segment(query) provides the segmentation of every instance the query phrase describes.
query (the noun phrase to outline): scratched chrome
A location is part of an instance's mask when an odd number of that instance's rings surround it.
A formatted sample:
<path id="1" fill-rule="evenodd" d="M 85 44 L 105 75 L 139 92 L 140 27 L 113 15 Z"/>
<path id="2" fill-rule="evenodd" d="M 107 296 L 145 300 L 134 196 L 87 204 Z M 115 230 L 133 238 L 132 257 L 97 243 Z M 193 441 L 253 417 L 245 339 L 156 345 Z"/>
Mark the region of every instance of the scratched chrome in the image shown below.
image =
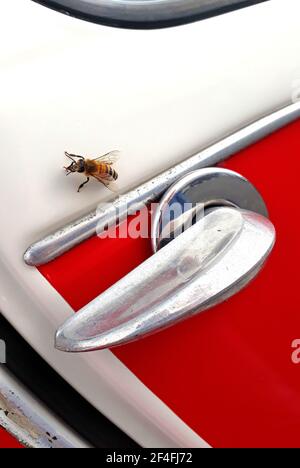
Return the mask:
<path id="1" fill-rule="evenodd" d="M 113 201 L 111 205 L 102 210 L 95 210 L 83 217 L 65 226 L 29 247 L 24 255 L 24 259 L 27 264 L 33 266 L 38 266 L 49 262 L 71 249 L 83 241 L 100 232 L 108 225 L 112 225 L 125 219 L 130 214 L 134 214 L 146 203 L 157 200 L 174 182 L 186 174 L 194 170 L 215 165 L 241 150 L 269 135 L 300 117 L 300 101 L 271 114 L 253 123 L 198 153 Z"/>
<path id="2" fill-rule="evenodd" d="M 63 422 L 59 421 L 37 399 L 10 374 L 4 366 L 0 366 L 0 426 L 10 433 L 23 445 L 29 448 L 89 448 L 89 445 L 86 443 L 69 428 L 65 426 Z"/>
<path id="3" fill-rule="evenodd" d="M 155 254 L 68 320 L 58 331 L 56 337 L 56 349 L 67 352 L 83 352 L 107 348 L 127 343 L 169 326 L 181 320 L 186 319 L 215 305 L 232 296 L 245 286 L 257 273 L 264 263 L 272 250 L 275 240 L 275 230 L 271 222 L 260 214 L 229 207 L 220 207 L 212 211 Z"/>
<path id="4" fill-rule="evenodd" d="M 198 212 L 198 218 L 205 214 L 205 210 L 218 206 L 233 206 L 241 209 L 256 212 L 268 218 L 268 210 L 262 197 L 254 186 L 245 178 L 239 174 L 230 170 L 219 168 L 207 168 L 194 171 L 182 178 L 169 188 L 163 196 L 153 215 L 152 222 L 151 233 L 152 247 L 155 252 L 170 242 L 192 224 Z"/>

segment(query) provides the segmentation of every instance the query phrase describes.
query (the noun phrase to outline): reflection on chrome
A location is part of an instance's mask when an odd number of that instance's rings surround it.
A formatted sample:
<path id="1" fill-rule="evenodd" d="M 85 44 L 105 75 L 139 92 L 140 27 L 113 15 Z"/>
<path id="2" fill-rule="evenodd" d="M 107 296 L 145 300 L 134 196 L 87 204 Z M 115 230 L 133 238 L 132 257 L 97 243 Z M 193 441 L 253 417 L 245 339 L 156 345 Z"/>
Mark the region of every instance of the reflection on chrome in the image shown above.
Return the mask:
<path id="1" fill-rule="evenodd" d="M 228 207 L 220 207 L 210 213 L 123 278 L 75 314 L 60 327 L 56 335 L 56 349 L 67 352 L 84 352 L 108 348 L 133 341 L 160 330 L 208 309 L 230 298 L 247 285 L 259 272 L 272 251 L 275 241 L 275 229 L 271 222 L 260 214 Z"/>

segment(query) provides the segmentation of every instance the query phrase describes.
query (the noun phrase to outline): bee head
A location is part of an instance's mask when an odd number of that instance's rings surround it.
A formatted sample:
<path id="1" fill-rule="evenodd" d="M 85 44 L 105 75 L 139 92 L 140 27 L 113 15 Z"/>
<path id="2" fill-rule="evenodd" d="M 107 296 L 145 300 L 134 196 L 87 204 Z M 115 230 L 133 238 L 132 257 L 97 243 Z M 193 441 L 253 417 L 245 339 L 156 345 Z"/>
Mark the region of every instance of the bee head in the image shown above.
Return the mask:
<path id="1" fill-rule="evenodd" d="M 65 153 L 68 158 L 71 159 L 72 163 L 68 166 L 63 168 L 65 169 L 67 173 L 66 175 L 71 175 L 69 174 L 74 173 L 79 172 L 80 173 L 84 172 L 85 168 L 84 163 L 84 158 L 79 157 L 81 158 L 80 159 L 76 161 L 69 153 Z"/>
<path id="2" fill-rule="evenodd" d="M 72 173 L 79 172 L 78 169 L 79 171 L 79 164 L 75 162 L 72 162 L 69 167 L 64 167 L 65 171 L 66 169 L 67 175 L 68 175 Z"/>

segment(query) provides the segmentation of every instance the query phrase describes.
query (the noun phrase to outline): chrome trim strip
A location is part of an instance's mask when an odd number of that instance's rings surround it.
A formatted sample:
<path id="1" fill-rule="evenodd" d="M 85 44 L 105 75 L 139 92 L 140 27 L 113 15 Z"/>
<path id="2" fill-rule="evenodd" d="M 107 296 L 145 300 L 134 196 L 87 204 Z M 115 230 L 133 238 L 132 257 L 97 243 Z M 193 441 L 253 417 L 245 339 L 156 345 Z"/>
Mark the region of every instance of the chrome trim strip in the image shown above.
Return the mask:
<path id="1" fill-rule="evenodd" d="M 53 414 L 38 401 L 34 397 L 31 393 L 12 376 L 2 364 L 0 367 L 0 426 L 15 437 L 24 446 L 30 448 L 89 448 L 89 445 L 78 436 L 61 421 L 55 418 Z"/>
<path id="2" fill-rule="evenodd" d="M 108 225 L 126 219 L 127 215 L 136 213 L 144 204 L 157 200 L 177 179 L 194 170 L 215 165 L 271 134 L 290 123 L 300 118 L 300 101 L 266 116 L 192 156 L 181 163 L 162 173 L 138 187 L 114 200 L 109 206 L 101 210 L 95 210 L 83 217 L 64 227 L 32 245 L 24 254 L 24 259 L 27 264 L 33 266 L 39 266 L 51 261 L 102 230 Z"/>

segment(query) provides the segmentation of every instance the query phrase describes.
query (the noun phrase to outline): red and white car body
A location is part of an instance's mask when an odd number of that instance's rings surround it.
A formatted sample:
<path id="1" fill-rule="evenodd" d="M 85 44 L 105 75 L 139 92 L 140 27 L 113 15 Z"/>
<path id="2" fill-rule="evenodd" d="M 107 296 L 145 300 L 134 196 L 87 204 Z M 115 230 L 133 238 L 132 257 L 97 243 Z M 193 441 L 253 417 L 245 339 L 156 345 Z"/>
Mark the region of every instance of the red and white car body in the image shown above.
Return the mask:
<path id="1" fill-rule="evenodd" d="M 296 0 L 273 0 L 194 23 L 166 29 L 144 31 L 109 28 L 63 15 L 30 1 L 11 0 L 3 5 L 0 20 L 0 35 L 3 46 L 0 55 L 1 83 L 0 91 L 1 151 L 2 176 L 1 181 L 0 312 L 43 359 L 83 397 L 138 444 L 144 447 L 299 447 L 299 423 L 300 367 L 297 352 L 300 336 L 298 297 L 298 187 L 300 139 L 300 120 L 291 123 L 275 133 L 226 160 L 222 166 L 236 171 L 249 179 L 262 194 L 277 232 L 276 246 L 266 266 L 253 283 L 234 297 L 213 309 L 145 339 L 109 350 L 80 354 L 62 353 L 54 348 L 55 331 L 64 321 L 151 255 L 150 239 L 100 239 L 93 237 L 47 265 L 37 268 L 25 265 L 23 255 L 29 245 L 86 213 L 102 201 L 109 201 L 114 196 L 95 181 L 78 194 L 79 176 L 64 178 L 64 151 L 95 156 L 116 148 L 122 152 L 118 165 L 120 193 L 125 192 L 248 124 L 296 102 L 300 95 L 300 3 Z"/>

